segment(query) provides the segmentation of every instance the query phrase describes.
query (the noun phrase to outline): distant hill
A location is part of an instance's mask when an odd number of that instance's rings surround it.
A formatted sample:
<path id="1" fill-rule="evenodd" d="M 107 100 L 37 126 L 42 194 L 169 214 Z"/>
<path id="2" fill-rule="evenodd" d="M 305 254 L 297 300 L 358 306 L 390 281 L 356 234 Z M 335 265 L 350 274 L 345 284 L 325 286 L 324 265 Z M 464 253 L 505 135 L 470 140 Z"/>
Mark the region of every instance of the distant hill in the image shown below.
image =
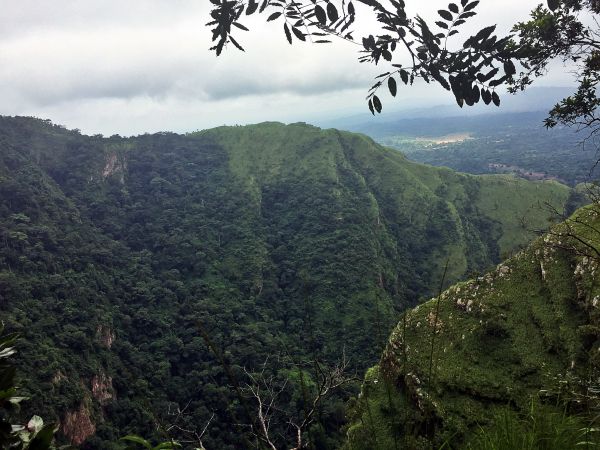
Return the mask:
<path id="1" fill-rule="evenodd" d="M 595 170 L 598 154 L 594 139 L 584 142 L 587 136 L 584 131 L 578 133 L 573 129 L 562 127 L 547 130 L 542 124 L 547 112 L 516 112 L 448 117 L 427 117 L 405 118 L 395 121 L 357 124 L 348 128 L 369 135 L 381 144 L 395 148 L 403 152 L 412 160 L 474 174 L 509 173 L 529 179 L 555 179 L 573 185 L 594 180 L 597 174 Z"/>
<path id="2" fill-rule="evenodd" d="M 472 176 L 418 164 L 362 135 L 299 124 L 268 123 L 244 127 L 223 127 L 185 135 L 161 133 L 130 138 L 85 136 L 38 119 L 0 117 L 0 311 L 8 330 L 22 332 L 20 379 L 32 397 L 24 409 L 61 422 L 62 439 L 90 449 L 108 449 L 119 436 L 132 432 L 150 436 L 176 406 L 189 410 L 188 425 L 205 424 L 215 415 L 204 441 L 207 448 L 239 448 L 245 430 L 234 425 L 249 420 L 243 406 L 236 402 L 231 380 L 200 335 L 207 334 L 237 377 L 266 363 L 273 373 L 284 373 L 277 361 L 284 359 L 302 367 L 312 359 L 335 360 L 345 351 L 357 371 L 372 365 L 400 313 L 432 295 L 448 259 L 450 263 L 448 282 L 485 270 L 526 245 L 535 236 L 530 230 L 545 228 L 553 217 L 544 204 L 560 210 L 577 204 L 570 188 L 554 181 L 530 182 L 510 176 Z M 320 421 L 324 449 L 338 445 L 343 414 L 342 397 L 322 410 Z M 300 403 L 301 387 L 288 401 Z"/>
<path id="3" fill-rule="evenodd" d="M 381 144 L 395 148 L 406 154 L 412 160 L 474 174 L 509 173 L 528 179 L 556 179 L 573 186 L 579 183 L 594 181 L 598 175 L 596 169 L 598 158 L 597 142 L 582 130 L 560 126 L 549 130 L 542 125 L 552 105 L 572 93 L 573 89 L 564 87 L 530 88 L 516 95 L 505 95 L 500 108 L 478 105 L 474 107 L 460 109 L 455 104 L 399 110 L 393 110 L 393 105 L 381 115 L 372 116 L 368 113 L 321 122 L 324 125 L 366 134 Z"/>
<path id="4" fill-rule="evenodd" d="M 372 115 L 365 106 L 363 113 L 317 121 L 318 126 L 330 127 L 352 131 L 359 131 L 371 135 L 380 135 L 380 130 L 393 129 L 394 125 L 406 120 L 419 119 L 438 119 L 451 118 L 465 121 L 472 117 L 490 115 L 494 116 L 519 113 L 541 113 L 545 114 L 559 101 L 574 92 L 575 87 L 533 87 L 514 95 L 505 94 L 502 98 L 501 107 L 496 107 L 492 105 L 477 104 L 472 107 L 459 108 L 453 99 L 449 98 L 447 103 L 439 104 L 440 99 L 436 97 L 433 103 L 423 98 L 410 100 L 410 104 L 419 106 L 408 107 L 397 106 L 394 100 L 387 102 L 383 113 L 379 115 Z M 369 130 L 375 130 L 372 134 Z"/>

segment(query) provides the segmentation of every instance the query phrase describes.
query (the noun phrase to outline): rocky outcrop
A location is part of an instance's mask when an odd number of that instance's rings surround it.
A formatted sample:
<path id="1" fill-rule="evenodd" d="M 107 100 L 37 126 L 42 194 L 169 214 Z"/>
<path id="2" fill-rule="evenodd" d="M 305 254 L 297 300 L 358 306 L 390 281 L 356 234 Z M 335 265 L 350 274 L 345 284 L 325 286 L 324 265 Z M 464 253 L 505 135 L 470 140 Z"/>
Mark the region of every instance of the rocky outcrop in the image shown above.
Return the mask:
<path id="1" fill-rule="evenodd" d="M 115 396 L 114 389 L 112 383 L 112 377 L 108 376 L 103 372 L 98 375 L 94 376 L 91 381 L 91 386 L 92 396 L 102 405 L 104 405 L 112 400 Z"/>
<path id="2" fill-rule="evenodd" d="M 78 409 L 69 411 L 65 414 L 62 424 L 61 429 L 64 434 L 73 446 L 80 446 L 86 439 L 94 434 L 96 430 L 95 424 L 92 422 L 90 412 L 86 405 L 82 402 Z"/>
<path id="3" fill-rule="evenodd" d="M 96 330 L 96 337 L 101 345 L 105 346 L 105 347 L 110 349 L 112 345 L 115 340 L 115 335 L 113 331 L 110 327 L 99 325 Z"/>
<path id="4" fill-rule="evenodd" d="M 105 179 L 110 176 L 117 174 L 119 174 L 119 181 L 124 184 L 124 173 L 126 168 L 126 164 L 122 158 L 120 158 L 117 152 L 112 152 L 107 156 L 105 166 L 102 172 L 102 177 Z"/>
<path id="5" fill-rule="evenodd" d="M 547 234 L 485 275 L 450 287 L 438 297 L 407 311 L 391 336 L 379 364 L 367 372 L 361 394 L 351 415 L 347 447 L 354 449 L 395 449 L 400 439 L 407 439 L 405 448 L 438 448 L 450 440 L 461 447 L 478 427 L 492 426 L 509 404 L 512 411 L 526 413 L 531 406 L 531 399 L 546 396 L 549 404 L 557 402 L 564 385 L 569 385 L 569 396 L 586 399 L 590 388 L 589 373 L 600 368 L 600 314 L 598 310 L 600 299 L 600 205 L 594 204 L 579 210 L 567 221 L 552 228 Z M 403 436 L 398 430 L 413 430 Z"/>

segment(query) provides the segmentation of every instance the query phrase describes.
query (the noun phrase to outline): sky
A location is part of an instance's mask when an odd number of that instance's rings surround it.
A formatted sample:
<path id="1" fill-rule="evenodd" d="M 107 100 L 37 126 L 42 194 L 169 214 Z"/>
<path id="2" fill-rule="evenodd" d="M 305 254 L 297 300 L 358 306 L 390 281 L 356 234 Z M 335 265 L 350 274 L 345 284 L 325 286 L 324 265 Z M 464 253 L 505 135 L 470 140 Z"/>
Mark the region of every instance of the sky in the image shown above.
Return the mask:
<path id="1" fill-rule="evenodd" d="M 365 96 L 374 76 L 387 69 L 358 63 L 358 46 L 340 40 L 330 44 L 287 44 L 280 21 L 265 23 L 266 16 L 254 16 L 243 22 L 252 31 L 235 33 L 247 52 L 241 52 L 230 46 L 218 58 L 210 50 L 210 32 L 207 26 L 211 4 L 207 0 L 0 0 L 0 114 L 36 116 L 88 133 L 131 135 L 159 131 L 187 132 L 222 125 L 254 123 L 269 120 L 288 122 L 312 122 L 366 112 Z M 476 27 L 496 23 L 500 33 L 507 32 L 513 23 L 526 18 L 528 13 L 538 2 L 526 0 L 481 0 Z M 383 95 L 384 111 L 452 103 L 453 99 L 439 87 L 421 84 L 411 88 L 401 88 L 396 99 Z M 437 10 L 448 5 L 445 1 L 429 0 L 425 2 L 406 0 L 408 10 L 436 21 Z M 557 64 L 538 86 L 564 86 L 572 83 L 568 70 Z M 374 22 L 365 8 L 357 5 L 357 37 L 373 30 Z"/>

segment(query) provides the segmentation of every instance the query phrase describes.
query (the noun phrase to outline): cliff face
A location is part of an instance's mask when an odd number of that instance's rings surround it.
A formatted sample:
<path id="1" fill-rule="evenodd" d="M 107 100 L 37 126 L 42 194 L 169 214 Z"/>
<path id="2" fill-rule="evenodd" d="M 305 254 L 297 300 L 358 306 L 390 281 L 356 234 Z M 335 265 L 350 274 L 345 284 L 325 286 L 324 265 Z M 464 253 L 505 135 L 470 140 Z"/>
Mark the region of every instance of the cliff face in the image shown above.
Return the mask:
<path id="1" fill-rule="evenodd" d="M 106 326 L 102 324 L 97 326 L 96 333 L 96 337 L 99 343 L 108 349 L 111 348 L 116 338 L 115 334 L 111 327 Z"/>
<path id="2" fill-rule="evenodd" d="M 109 376 L 102 372 L 98 375 L 94 376 L 91 381 L 91 391 L 93 398 L 101 405 L 105 405 L 115 398 L 114 388 L 112 383 L 113 379 Z"/>
<path id="3" fill-rule="evenodd" d="M 408 311 L 393 332 L 379 364 L 367 373 L 361 396 L 355 407 L 354 425 L 349 428 L 347 447 L 352 448 L 370 448 L 377 441 L 377 448 L 394 448 L 399 443 L 409 448 L 443 443 L 447 438 L 459 443 L 478 427 L 486 425 L 498 410 L 510 404 L 515 410 L 528 411 L 532 396 L 569 398 L 587 394 L 591 373 L 596 373 L 599 366 L 600 336 L 600 273 L 598 269 L 600 261 L 600 205 L 580 209 L 574 216 L 486 275 L 451 287 L 439 297 Z"/>
<path id="4" fill-rule="evenodd" d="M 81 445 L 88 438 L 96 432 L 96 425 L 92 422 L 90 410 L 85 405 L 83 401 L 78 408 L 74 410 L 67 411 L 64 417 L 61 428 L 62 433 L 64 434 L 72 445 L 77 446 Z"/>

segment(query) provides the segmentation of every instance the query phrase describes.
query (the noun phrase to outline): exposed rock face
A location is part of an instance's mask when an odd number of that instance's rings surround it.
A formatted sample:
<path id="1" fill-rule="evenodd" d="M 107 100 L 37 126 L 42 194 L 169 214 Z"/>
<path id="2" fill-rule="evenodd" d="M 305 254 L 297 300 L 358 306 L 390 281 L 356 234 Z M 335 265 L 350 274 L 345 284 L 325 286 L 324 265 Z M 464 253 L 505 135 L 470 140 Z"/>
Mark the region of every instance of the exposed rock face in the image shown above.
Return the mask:
<path id="1" fill-rule="evenodd" d="M 112 400 L 115 396 L 114 389 L 112 383 L 112 377 L 108 376 L 104 373 L 100 373 L 100 374 L 93 377 L 91 381 L 91 389 L 93 397 L 102 405 L 107 403 Z"/>
<path id="2" fill-rule="evenodd" d="M 99 325 L 96 330 L 96 334 L 97 338 L 102 345 L 110 349 L 115 339 L 115 335 L 111 328 L 101 325 Z"/>
<path id="3" fill-rule="evenodd" d="M 81 445 L 86 439 L 94 434 L 96 430 L 95 424 L 92 422 L 89 409 L 81 402 L 79 409 L 72 411 L 68 411 L 65 415 L 62 425 L 62 431 L 71 443 L 72 445 L 77 446 Z"/>
<path id="4" fill-rule="evenodd" d="M 117 173 L 120 173 L 120 182 L 124 184 L 124 172 L 126 165 L 119 157 L 119 156 L 115 151 L 107 156 L 105 167 L 102 172 L 102 177 L 105 178 Z"/>

